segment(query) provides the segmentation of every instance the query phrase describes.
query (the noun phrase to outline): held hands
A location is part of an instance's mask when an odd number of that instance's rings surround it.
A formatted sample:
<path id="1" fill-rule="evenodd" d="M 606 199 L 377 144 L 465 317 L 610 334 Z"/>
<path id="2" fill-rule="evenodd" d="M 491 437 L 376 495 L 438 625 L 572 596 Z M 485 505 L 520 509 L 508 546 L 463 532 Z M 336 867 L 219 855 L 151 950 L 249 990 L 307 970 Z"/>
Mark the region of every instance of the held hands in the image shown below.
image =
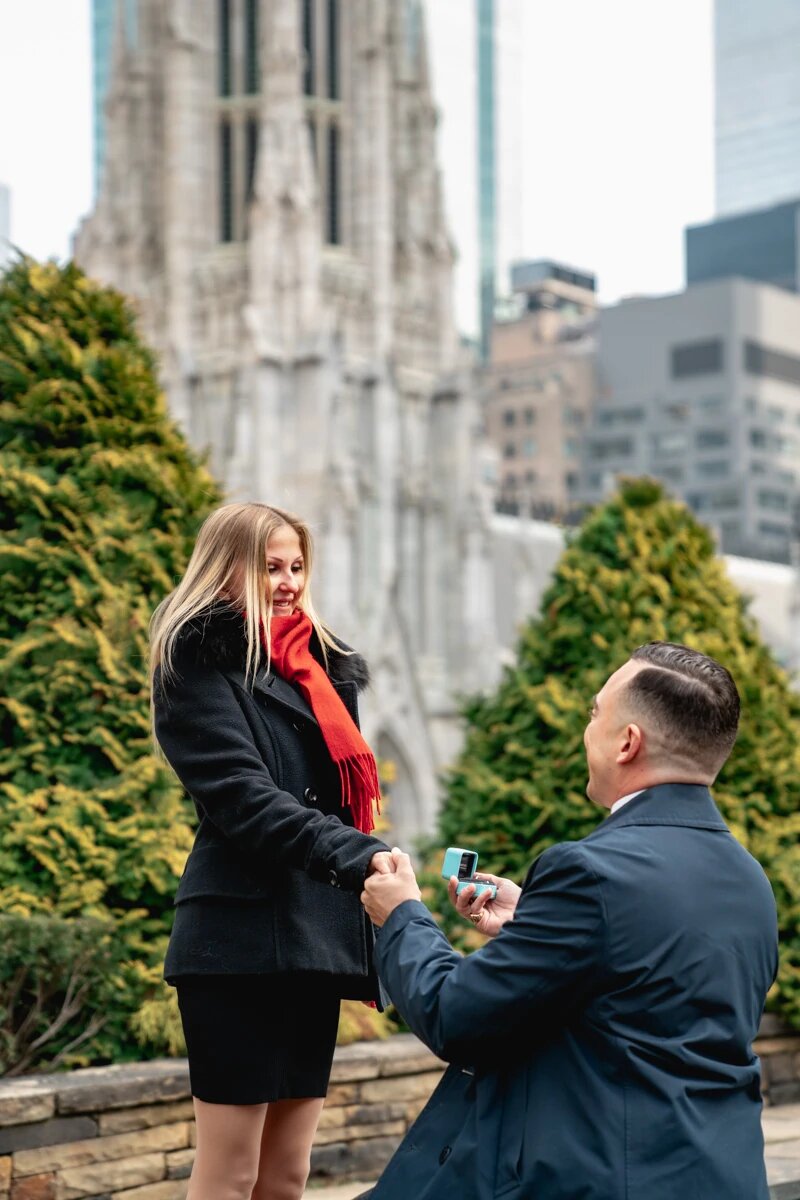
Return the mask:
<path id="1" fill-rule="evenodd" d="M 380 873 L 384 874 L 393 873 L 395 869 L 391 852 L 384 851 L 376 853 L 371 859 L 366 874 L 368 878 L 376 873 Z"/>
<path id="2" fill-rule="evenodd" d="M 361 901 L 367 913 L 375 925 L 382 926 L 395 908 L 406 900 L 422 898 L 409 856 L 395 846 L 389 856 L 384 852 L 375 855 L 371 861 L 367 879 L 361 897 Z M 376 865 L 376 859 L 385 860 Z"/>
<path id="3" fill-rule="evenodd" d="M 488 891 L 477 897 L 474 885 L 470 884 L 457 895 L 456 890 L 458 881 L 455 875 L 451 876 L 448 885 L 448 893 L 452 903 L 460 915 L 472 921 L 478 931 L 488 937 L 494 937 L 506 922 L 513 918 L 522 889 L 510 880 L 486 873 L 479 873 L 474 876 L 476 880 L 495 884 L 497 888 L 496 898 L 492 901 Z"/>

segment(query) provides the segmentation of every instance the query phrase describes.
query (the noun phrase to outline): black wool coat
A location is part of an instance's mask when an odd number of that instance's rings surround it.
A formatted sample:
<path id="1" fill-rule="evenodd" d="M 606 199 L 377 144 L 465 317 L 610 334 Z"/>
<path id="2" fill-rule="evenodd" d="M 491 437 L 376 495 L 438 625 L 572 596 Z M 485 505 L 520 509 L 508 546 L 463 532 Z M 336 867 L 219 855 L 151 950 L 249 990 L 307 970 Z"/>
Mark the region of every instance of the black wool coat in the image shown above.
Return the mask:
<path id="1" fill-rule="evenodd" d="M 350 810 L 342 805 L 339 777 L 310 706 L 297 689 L 275 672 L 262 669 L 250 685 L 244 678 L 246 644 L 241 614 L 221 601 L 200 614 L 182 630 L 174 656 L 175 678 L 156 673 L 154 696 L 156 735 L 161 748 L 195 804 L 199 825 L 175 898 L 176 916 L 163 971 L 168 982 L 196 974 L 310 974 L 343 997 L 374 998 L 378 993 L 372 962 L 373 931 L 359 900 L 369 862 L 386 844 L 353 828 Z M 367 665 L 359 655 L 329 652 L 328 671 L 332 684 L 357 723 L 357 691 L 368 683 Z M 321 649 L 314 634 L 310 649 L 322 663 Z"/>

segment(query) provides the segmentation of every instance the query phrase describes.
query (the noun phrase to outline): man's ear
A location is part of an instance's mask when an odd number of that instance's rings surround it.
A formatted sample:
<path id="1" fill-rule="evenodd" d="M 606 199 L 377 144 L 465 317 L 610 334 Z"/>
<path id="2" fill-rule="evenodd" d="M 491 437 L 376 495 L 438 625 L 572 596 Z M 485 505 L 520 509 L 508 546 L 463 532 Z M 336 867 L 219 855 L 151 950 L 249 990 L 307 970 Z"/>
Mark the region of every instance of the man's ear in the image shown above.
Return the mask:
<path id="1" fill-rule="evenodd" d="M 639 726 L 635 724 L 628 724 L 623 731 L 622 740 L 618 749 L 616 760 L 617 764 L 624 764 L 632 762 L 642 750 L 644 745 L 644 740 L 642 732 Z"/>

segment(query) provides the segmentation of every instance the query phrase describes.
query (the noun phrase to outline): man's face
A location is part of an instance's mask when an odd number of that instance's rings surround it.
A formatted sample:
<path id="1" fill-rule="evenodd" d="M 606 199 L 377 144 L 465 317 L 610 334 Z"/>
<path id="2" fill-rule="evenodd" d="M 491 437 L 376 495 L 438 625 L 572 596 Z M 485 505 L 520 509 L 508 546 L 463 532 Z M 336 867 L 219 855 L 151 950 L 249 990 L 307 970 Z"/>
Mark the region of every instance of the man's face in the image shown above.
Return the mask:
<path id="1" fill-rule="evenodd" d="M 618 754 L 626 741 L 626 732 L 630 719 L 627 707 L 621 700 L 628 683 L 642 667 L 640 663 L 628 661 L 611 676 L 593 699 L 590 718 L 584 733 L 584 740 L 588 770 L 587 794 L 594 803 L 609 808 L 626 791 L 618 789 L 624 786 L 624 773 L 617 761 Z"/>

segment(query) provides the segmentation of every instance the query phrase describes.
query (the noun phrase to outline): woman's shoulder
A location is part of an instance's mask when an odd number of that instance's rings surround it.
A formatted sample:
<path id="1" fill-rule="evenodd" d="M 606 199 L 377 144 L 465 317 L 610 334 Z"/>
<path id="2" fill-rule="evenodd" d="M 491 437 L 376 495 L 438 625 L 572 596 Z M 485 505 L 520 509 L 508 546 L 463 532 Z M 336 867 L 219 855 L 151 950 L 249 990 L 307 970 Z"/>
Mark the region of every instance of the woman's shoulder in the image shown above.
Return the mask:
<path id="1" fill-rule="evenodd" d="M 330 634 L 335 647 L 327 646 L 327 668 L 329 676 L 334 683 L 353 682 L 359 692 L 367 688 L 370 682 L 370 672 L 366 659 L 336 635 Z M 319 661 L 324 664 L 324 659 L 316 632 L 312 636 L 311 645 L 312 652 Z"/>
<path id="2" fill-rule="evenodd" d="M 178 632 L 173 649 L 173 657 L 176 663 L 200 667 L 223 669 L 243 666 L 246 659 L 246 637 L 242 614 L 229 604 L 222 601 L 218 601 L 203 609 L 185 622 Z"/>

